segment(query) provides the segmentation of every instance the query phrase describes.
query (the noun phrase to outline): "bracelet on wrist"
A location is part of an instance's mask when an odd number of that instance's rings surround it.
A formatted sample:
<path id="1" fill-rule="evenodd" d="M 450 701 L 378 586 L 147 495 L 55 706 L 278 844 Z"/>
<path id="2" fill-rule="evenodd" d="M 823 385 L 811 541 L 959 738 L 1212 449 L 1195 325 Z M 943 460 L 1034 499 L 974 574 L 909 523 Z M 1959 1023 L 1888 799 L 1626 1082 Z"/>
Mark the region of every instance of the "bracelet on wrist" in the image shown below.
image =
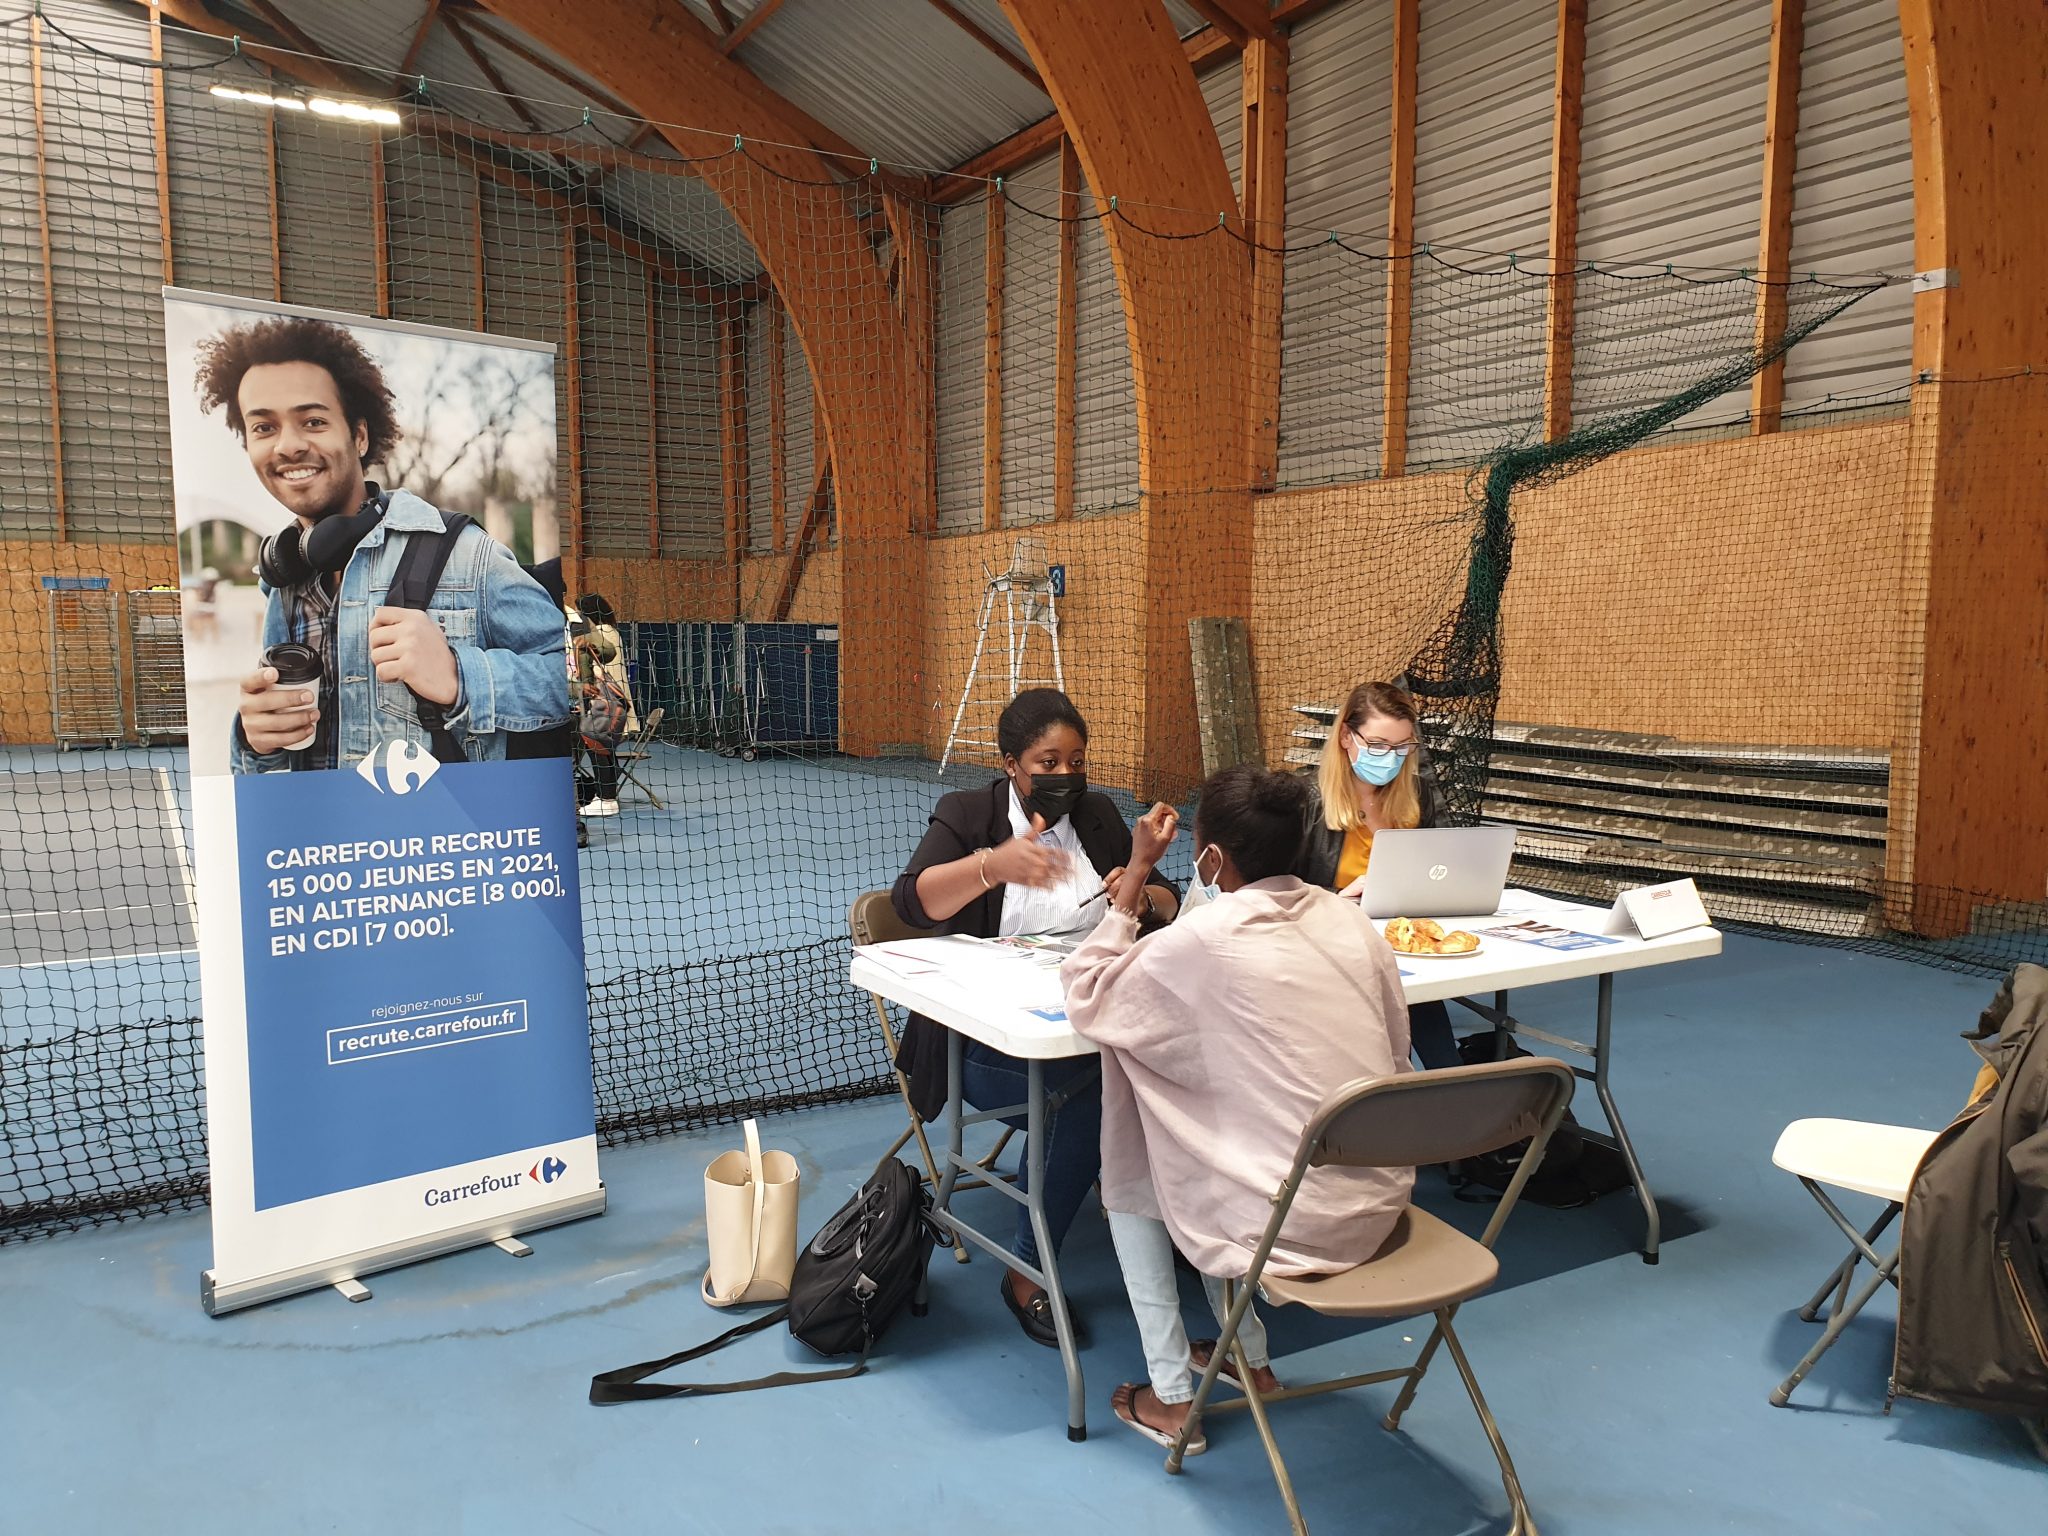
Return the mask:
<path id="1" fill-rule="evenodd" d="M 986 864 L 989 850 L 984 848 L 978 851 L 978 864 L 977 871 L 983 887 L 985 891 L 994 889 L 986 874 Z"/>

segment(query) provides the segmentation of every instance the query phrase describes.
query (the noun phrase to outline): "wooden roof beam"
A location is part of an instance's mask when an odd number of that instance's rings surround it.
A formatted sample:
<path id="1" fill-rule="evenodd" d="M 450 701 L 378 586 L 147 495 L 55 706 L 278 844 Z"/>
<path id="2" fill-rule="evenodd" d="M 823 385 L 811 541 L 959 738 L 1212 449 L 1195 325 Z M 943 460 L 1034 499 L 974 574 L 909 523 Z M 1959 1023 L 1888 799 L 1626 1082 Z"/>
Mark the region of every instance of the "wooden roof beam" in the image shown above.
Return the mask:
<path id="1" fill-rule="evenodd" d="M 389 91 L 389 83 L 346 68 L 332 66 L 318 59 L 302 57 L 282 40 L 251 38 L 246 31 L 217 18 L 197 0 L 156 0 L 163 16 L 195 32 L 225 40 L 237 40 L 241 54 L 270 65 L 302 83 L 346 94 L 380 97 Z"/>
<path id="2" fill-rule="evenodd" d="M 729 57 L 742 45 L 780 8 L 784 0 L 760 0 L 755 9 L 735 27 L 731 28 L 716 44 L 720 51 Z"/>
<path id="3" fill-rule="evenodd" d="M 503 76 L 488 58 L 460 16 L 451 12 L 446 19 L 446 27 L 495 93 L 506 101 L 516 115 L 529 131 L 540 132 L 540 124 L 522 98 L 512 91 Z"/>
<path id="4" fill-rule="evenodd" d="M 1280 41 L 1280 30 L 1265 0 L 1189 0 L 1193 7 L 1214 27 L 1228 35 L 1237 47 L 1242 48 L 1253 37 L 1269 42 Z"/>
<path id="5" fill-rule="evenodd" d="M 547 57 L 507 30 L 488 11 L 466 2 L 463 8 L 468 12 L 467 24 L 472 31 L 573 91 L 586 96 L 605 111 L 628 121 L 645 123 L 643 117 L 629 105 L 587 80 L 579 77 L 554 60 Z M 452 9 L 455 0 L 444 0 Z"/>
<path id="6" fill-rule="evenodd" d="M 941 203 L 959 202 L 976 194 L 984 182 L 1013 171 L 1056 149 L 1065 131 L 1057 112 L 1025 128 L 934 178 L 931 198 Z M 1245 44 L 1223 28 L 1213 24 L 1189 34 L 1180 41 L 1187 60 L 1199 76 L 1219 59 L 1240 53 Z M 1274 37 L 1285 47 L 1279 28 L 1302 22 L 1338 0 L 1280 0 L 1270 15 Z"/>
<path id="7" fill-rule="evenodd" d="M 402 59 L 394 82 L 401 93 L 410 88 L 408 77 L 416 79 L 417 65 L 438 16 L 441 0 L 429 0 L 426 9 Z"/>
<path id="8" fill-rule="evenodd" d="M 1045 93 L 1044 82 L 1035 69 L 1026 61 L 1020 58 L 990 33 L 948 0 L 928 0 L 929 4 L 1041 93 Z"/>

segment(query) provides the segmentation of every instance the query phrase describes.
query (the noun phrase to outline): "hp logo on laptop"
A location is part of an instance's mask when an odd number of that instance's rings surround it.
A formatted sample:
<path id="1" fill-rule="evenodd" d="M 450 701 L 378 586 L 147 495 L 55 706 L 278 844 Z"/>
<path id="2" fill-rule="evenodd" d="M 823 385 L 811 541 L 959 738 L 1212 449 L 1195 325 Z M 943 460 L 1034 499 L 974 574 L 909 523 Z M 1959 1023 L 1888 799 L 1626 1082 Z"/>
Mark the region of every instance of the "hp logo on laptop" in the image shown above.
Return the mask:
<path id="1" fill-rule="evenodd" d="M 1440 881 L 1446 878 L 1448 873 L 1447 865 L 1437 864 L 1430 867 L 1427 874 L 1432 881 Z"/>

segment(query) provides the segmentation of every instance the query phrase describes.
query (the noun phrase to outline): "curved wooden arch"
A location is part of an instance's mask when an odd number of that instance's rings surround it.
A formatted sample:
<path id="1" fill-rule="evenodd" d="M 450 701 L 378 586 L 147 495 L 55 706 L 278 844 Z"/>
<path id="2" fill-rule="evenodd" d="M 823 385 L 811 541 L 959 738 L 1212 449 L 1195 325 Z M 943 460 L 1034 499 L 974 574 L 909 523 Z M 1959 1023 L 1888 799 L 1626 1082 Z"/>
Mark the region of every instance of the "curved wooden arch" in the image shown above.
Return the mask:
<path id="1" fill-rule="evenodd" d="M 1913 366 L 1922 379 L 1912 403 L 1913 449 L 1905 529 L 1909 560 L 1926 562 L 1908 573 L 1906 623 L 1922 627 L 1921 663 L 1904 669 L 1900 713 L 1908 731 L 1895 745 L 1887 874 L 1913 897 L 1890 917 L 1927 935 L 1963 930 L 1971 910 L 1955 893 L 2038 903 L 2048 868 L 2048 797 L 2037 790 L 2048 748 L 2048 698 L 2043 689 L 2043 594 L 2048 592 L 2048 267 L 2048 159 L 2038 149 L 2038 125 L 2048 117 L 2048 73 L 2041 64 L 2039 0 L 1900 0 L 1914 170 L 1916 270 L 1947 275 L 1916 295 Z M 1912 606 L 1924 574 L 1924 611 Z"/>
<path id="2" fill-rule="evenodd" d="M 739 157 L 707 160 L 694 170 L 717 193 L 763 262 L 809 360 L 832 454 L 840 527 L 843 588 L 841 734 L 844 750 L 865 756 L 904 734 L 903 720 L 916 717 L 916 646 L 904 644 L 906 630 L 923 633 L 922 540 L 931 488 L 917 470 L 927 461 L 928 415 L 903 406 L 928 392 L 928 363 L 914 348 L 886 278 L 822 155 L 793 144 L 804 136 L 753 77 L 722 54 L 705 28 L 679 6 L 651 8 L 634 0 L 484 0 L 485 6 L 655 122 L 703 121 L 744 136 L 761 173 Z M 684 156 L 705 156 L 720 147 L 708 134 L 662 130 Z"/>
<path id="3" fill-rule="evenodd" d="M 1137 758 L 1157 780 L 1142 792 L 1167 795 L 1199 780 L 1200 760 L 1187 625 L 1189 618 L 1247 614 L 1252 546 L 1251 494 L 1248 482 L 1251 256 L 1243 241 L 1235 191 L 1196 76 L 1159 0 L 1002 0 L 1059 111 L 1097 201 L 1119 200 L 1105 228 L 1125 313 L 1137 397 L 1142 530 L 1143 700 Z"/>

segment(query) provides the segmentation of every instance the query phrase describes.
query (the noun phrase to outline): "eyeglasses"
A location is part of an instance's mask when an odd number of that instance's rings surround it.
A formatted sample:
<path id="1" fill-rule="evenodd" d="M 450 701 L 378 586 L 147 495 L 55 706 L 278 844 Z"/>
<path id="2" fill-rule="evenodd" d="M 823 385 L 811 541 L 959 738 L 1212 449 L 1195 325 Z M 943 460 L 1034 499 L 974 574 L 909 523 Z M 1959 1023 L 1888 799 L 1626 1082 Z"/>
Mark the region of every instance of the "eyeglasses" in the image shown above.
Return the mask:
<path id="1" fill-rule="evenodd" d="M 1403 743 L 1389 743 L 1381 741 L 1361 738 L 1360 743 L 1364 751 L 1377 755 L 1391 753 L 1403 759 L 1416 749 L 1419 743 L 1413 740 Z"/>

